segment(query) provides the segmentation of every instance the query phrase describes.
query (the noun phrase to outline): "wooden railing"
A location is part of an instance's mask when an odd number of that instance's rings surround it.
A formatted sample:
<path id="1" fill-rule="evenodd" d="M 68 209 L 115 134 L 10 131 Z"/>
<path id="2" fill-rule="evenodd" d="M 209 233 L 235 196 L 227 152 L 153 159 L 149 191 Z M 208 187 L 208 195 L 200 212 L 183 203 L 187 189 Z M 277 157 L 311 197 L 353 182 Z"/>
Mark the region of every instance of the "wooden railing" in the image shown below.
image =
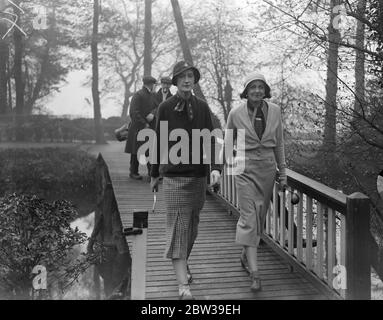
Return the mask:
<path id="1" fill-rule="evenodd" d="M 290 170 L 287 170 L 288 180 L 288 187 L 286 191 L 280 191 L 276 182 L 271 203 L 266 219 L 265 231 L 262 239 L 266 242 L 284 258 L 305 275 L 317 283 L 319 288 L 325 293 L 341 299 L 371 299 L 371 262 L 377 259 L 371 259 L 371 249 L 376 245 L 370 234 L 370 199 L 361 193 L 355 193 L 349 196 Z M 227 174 L 227 168 L 222 173 L 221 189 L 214 194 L 224 202 L 230 211 L 239 214 L 239 208 L 237 191 L 235 185 L 235 176 Z"/>

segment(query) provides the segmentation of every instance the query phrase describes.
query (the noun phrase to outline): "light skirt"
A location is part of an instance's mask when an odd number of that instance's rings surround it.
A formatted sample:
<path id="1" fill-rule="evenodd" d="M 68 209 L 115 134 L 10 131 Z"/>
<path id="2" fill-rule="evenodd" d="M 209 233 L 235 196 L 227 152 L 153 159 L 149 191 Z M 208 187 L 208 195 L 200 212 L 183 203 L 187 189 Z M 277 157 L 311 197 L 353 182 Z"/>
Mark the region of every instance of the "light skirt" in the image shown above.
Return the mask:
<path id="1" fill-rule="evenodd" d="M 269 207 L 276 175 L 276 163 L 272 157 L 267 159 L 246 159 L 245 169 L 242 174 L 235 176 L 235 181 L 237 190 L 240 213 L 240 217 L 237 224 L 236 235 L 236 243 L 246 246 L 255 247 L 259 245 L 260 238 L 263 232 L 267 211 Z"/>

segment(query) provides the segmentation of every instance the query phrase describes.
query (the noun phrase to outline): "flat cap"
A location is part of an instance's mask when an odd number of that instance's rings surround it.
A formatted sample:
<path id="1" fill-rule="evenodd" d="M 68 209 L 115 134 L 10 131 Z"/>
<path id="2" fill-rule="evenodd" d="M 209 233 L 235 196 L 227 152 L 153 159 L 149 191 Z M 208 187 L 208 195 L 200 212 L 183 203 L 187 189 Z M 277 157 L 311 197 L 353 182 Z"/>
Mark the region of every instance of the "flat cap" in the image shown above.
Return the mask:
<path id="1" fill-rule="evenodd" d="M 145 76 L 143 78 L 143 83 L 146 84 L 153 84 L 157 82 L 157 80 L 153 77 L 149 75 Z"/>
<path id="2" fill-rule="evenodd" d="M 170 77 L 164 76 L 166 77 L 161 77 L 160 81 L 161 83 L 172 84 L 172 79 Z"/>

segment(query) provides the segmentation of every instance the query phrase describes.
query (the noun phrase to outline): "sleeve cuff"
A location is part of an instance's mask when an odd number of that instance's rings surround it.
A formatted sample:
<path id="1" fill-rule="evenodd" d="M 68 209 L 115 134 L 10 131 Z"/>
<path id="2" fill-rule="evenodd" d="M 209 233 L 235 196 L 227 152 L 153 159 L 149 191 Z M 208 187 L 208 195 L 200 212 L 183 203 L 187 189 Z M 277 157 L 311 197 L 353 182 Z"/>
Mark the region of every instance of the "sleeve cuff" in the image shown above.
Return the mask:
<path id="1" fill-rule="evenodd" d="M 212 171 L 216 170 L 220 172 L 221 175 L 222 171 L 222 165 L 212 165 L 211 167 L 211 171 Z"/>
<path id="2" fill-rule="evenodd" d="M 151 177 L 155 178 L 159 177 L 159 166 L 157 165 L 152 165 L 151 167 L 151 171 L 150 173 Z"/>

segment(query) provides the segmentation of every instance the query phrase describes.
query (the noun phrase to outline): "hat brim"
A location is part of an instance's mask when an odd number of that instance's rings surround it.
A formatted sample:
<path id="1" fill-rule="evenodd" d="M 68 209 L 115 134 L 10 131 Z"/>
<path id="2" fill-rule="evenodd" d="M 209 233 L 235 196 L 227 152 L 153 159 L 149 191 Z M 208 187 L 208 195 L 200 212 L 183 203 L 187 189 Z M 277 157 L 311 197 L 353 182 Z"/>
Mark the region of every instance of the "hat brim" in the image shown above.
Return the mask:
<path id="1" fill-rule="evenodd" d="M 189 67 L 185 67 L 175 74 L 173 74 L 172 80 L 172 84 L 175 86 L 177 86 L 177 77 L 182 73 L 188 70 L 192 70 L 194 74 L 195 80 L 194 79 L 194 84 L 198 83 L 200 79 L 200 73 L 198 69 L 196 67 L 188 66 Z"/>
<path id="2" fill-rule="evenodd" d="M 251 81 L 247 84 L 247 85 L 243 91 L 240 95 L 241 99 L 247 98 L 247 92 L 249 87 L 252 82 L 257 81 L 262 81 L 264 83 L 265 87 L 265 97 L 263 98 L 271 98 L 271 89 L 269 85 L 264 81 L 260 79 L 255 79 Z"/>
<path id="3" fill-rule="evenodd" d="M 155 80 L 147 80 L 143 81 L 143 84 L 146 85 L 152 84 L 156 84 L 158 82 Z"/>

